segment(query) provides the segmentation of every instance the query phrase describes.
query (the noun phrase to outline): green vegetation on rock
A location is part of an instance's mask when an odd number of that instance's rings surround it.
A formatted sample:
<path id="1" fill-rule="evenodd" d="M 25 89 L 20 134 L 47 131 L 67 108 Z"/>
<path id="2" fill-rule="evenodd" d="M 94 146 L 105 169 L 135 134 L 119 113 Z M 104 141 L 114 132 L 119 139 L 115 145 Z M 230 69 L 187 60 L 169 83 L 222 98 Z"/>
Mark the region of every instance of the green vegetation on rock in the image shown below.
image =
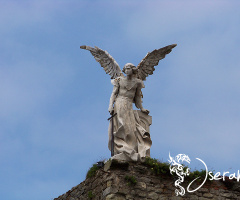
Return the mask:
<path id="1" fill-rule="evenodd" d="M 125 179 L 128 183 L 127 182 L 128 186 L 132 186 L 131 185 L 133 186 L 136 185 L 137 181 L 135 177 L 134 176 L 130 176 L 126 175 L 125 178 Z"/>
<path id="2" fill-rule="evenodd" d="M 145 165 L 149 167 L 153 173 L 157 175 L 162 174 L 167 174 L 171 175 L 170 174 L 169 168 L 170 164 L 165 162 L 161 162 L 157 159 L 149 158 L 151 157 L 146 157 L 144 164 Z"/>
<path id="3" fill-rule="evenodd" d="M 93 166 L 89 169 L 87 173 L 86 178 L 90 178 L 95 176 L 96 175 L 96 171 L 99 169 L 97 165 L 98 164 L 93 164 Z"/>
<path id="4" fill-rule="evenodd" d="M 92 191 L 89 191 L 88 194 L 88 198 L 91 199 L 95 197 L 95 196 Z"/>

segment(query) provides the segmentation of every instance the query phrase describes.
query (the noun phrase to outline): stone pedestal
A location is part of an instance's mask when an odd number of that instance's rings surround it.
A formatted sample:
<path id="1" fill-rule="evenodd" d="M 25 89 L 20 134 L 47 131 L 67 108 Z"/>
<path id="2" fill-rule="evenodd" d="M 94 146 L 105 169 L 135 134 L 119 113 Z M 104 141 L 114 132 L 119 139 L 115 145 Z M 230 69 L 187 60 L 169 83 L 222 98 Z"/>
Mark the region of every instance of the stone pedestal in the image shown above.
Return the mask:
<path id="1" fill-rule="evenodd" d="M 182 197 L 176 197 L 175 191 L 174 180 L 173 176 L 165 174 L 166 175 L 157 175 L 153 174 L 151 168 L 141 163 L 135 163 L 131 162 L 127 163 L 111 162 L 107 162 L 103 168 L 99 168 L 94 177 L 88 178 L 83 182 L 57 198 L 54 200 L 86 200 L 90 199 L 95 200 L 162 200 L 176 200 L 180 199 L 189 200 L 207 200 L 212 199 L 219 200 L 240 199 L 240 194 L 239 183 L 235 182 L 232 188 L 228 190 L 225 183 L 218 181 L 213 181 L 210 183 L 205 185 L 197 191 L 193 193 L 187 193 Z"/>

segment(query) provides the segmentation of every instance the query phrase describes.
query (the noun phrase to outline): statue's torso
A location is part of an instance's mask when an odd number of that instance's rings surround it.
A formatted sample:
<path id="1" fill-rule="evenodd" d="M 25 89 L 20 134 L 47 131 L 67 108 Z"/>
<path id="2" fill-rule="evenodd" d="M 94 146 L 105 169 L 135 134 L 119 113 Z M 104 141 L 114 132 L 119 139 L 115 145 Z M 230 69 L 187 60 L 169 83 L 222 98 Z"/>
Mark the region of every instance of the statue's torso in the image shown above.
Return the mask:
<path id="1" fill-rule="evenodd" d="M 119 88 L 118 97 L 126 97 L 133 101 L 134 98 L 136 93 L 136 90 L 138 86 L 139 80 L 135 78 L 131 79 L 132 80 L 128 80 L 125 78 L 120 78 L 119 81 Z"/>

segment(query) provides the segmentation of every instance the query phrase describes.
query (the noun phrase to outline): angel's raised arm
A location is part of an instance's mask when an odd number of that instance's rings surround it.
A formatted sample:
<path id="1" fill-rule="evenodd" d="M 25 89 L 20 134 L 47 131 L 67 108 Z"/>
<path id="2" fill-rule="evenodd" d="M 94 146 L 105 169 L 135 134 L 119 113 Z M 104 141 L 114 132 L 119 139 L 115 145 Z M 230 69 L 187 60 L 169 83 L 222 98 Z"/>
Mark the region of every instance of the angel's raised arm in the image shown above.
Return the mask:
<path id="1" fill-rule="evenodd" d="M 176 44 L 172 44 L 162 48 L 153 50 L 153 51 L 148 53 L 145 57 L 139 64 L 137 67 L 138 69 L 137 79 L 138 78 L 142 80 L 146 80 L 146 78 L 148 75 L 152 75 L 154 70 L 155 70 L 154 66 L 157 66 L 160 60 L 164 58 L 165 58 L 166 55 L 170 53 L 175 46 L 177 46 Z"/>
<path id="2" fill-rule="evenodd" d="M 104 68 L 105 72 L 111 76 L 111 79 L 114 79 L 120 76 L 124 76 L 123 75 L 120 68 L 118 64 L 108 52 L 101 49 L 97 47 L 94 48 L 89 46 L 84 45 L 79 47 L 82 49 L 85 49 L 90 51 L 90 52 L 94 57 L 96 61 L 100 63 L 100 65 Z"/>

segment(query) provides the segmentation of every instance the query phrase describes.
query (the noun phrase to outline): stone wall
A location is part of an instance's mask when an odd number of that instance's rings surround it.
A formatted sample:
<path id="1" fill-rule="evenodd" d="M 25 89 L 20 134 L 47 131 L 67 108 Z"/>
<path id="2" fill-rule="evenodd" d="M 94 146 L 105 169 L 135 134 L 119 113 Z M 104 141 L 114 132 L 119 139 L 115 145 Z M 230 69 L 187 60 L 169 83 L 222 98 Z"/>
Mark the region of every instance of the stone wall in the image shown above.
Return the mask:
<path id="1" fill-rule="evenodd" d="M 86 200 L 90 199 L 95 200 L 109 200 L 113 199 L 118 200 L 167 200 L 167 199 L 172 200 L 184 199 L 189 200 L 208 200 L 210 199 L 221 200 L 240 199 L 240 185 L 237 181 L 233 182 L 209 181 L 203 185 L 200 189 L 195 192 L 191 193 L 186 192 L 186 193 L 183 197 L 175 195 L 174 177 L 170 175 L 155 175 L 149 167 L 140 163 L 125 163 L 109 162 L 105 164 L 104 168 L 99 168 L 94 177 L 88 178 L 84 181 L 64 194 L 54 200 Z M 197 188 L 197 185 L 193 185 L 194 188 Z"/>

